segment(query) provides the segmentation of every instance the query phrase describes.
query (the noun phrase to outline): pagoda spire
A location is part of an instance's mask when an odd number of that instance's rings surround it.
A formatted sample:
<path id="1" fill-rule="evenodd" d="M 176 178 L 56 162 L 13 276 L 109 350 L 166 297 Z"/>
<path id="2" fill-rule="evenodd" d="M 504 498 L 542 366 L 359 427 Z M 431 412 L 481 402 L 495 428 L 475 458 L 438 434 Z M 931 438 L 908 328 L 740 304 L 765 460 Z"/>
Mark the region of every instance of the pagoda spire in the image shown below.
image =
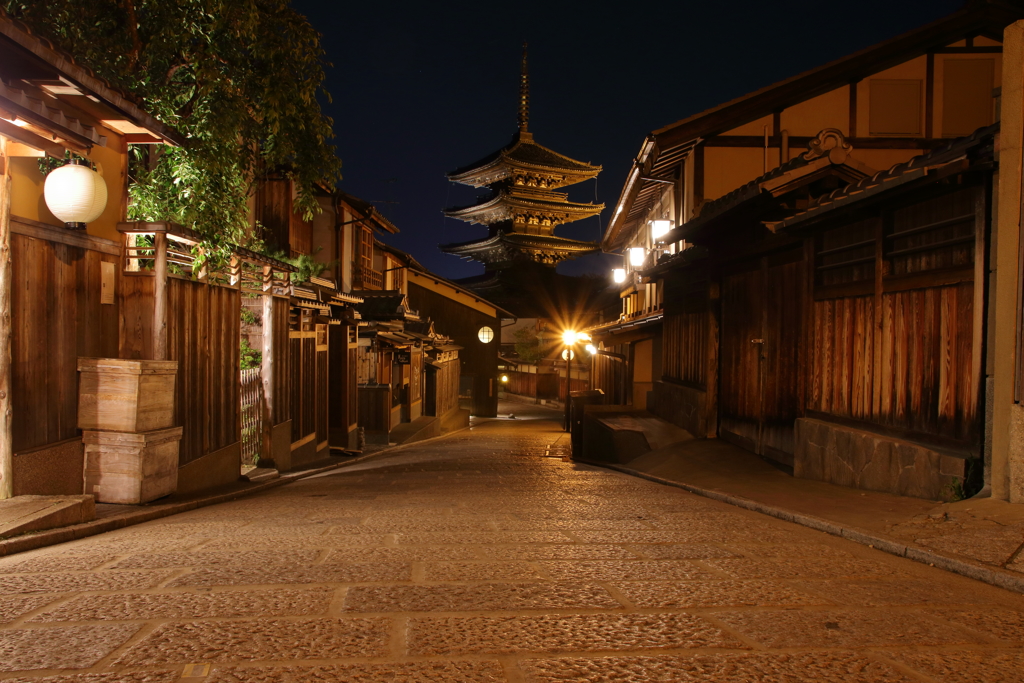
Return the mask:
<path id="1" fill-rule="evenodd" d="M 524 40 L 523 49 L 521 73 L 519 112 L 518 115 L 519 131 L 524 133 L 528 131 L 529 113 L 529 79 L 527 55 L 527 48 L 528 44 Z"/>

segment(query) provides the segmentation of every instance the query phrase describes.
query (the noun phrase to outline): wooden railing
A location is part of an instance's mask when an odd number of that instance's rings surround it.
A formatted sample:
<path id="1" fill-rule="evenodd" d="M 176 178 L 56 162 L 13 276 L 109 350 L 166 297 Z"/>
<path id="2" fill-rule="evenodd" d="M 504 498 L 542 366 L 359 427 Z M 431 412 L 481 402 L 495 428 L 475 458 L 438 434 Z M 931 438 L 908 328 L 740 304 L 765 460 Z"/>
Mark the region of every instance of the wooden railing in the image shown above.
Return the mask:
<path id="1" fill-rule="evenodd" d="M 356 268 L 355 271 L 356 288 L 369 289 L 383 289 L 384 283 L 383 273 L 372 269 L 364 268 Z"/>

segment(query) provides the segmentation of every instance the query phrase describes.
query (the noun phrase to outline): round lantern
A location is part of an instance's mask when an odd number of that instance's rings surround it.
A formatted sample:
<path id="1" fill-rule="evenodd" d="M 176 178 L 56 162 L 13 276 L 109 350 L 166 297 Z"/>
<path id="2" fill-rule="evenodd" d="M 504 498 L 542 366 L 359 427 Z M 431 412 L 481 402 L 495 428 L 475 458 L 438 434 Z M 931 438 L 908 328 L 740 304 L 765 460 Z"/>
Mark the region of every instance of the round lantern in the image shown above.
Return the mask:
<path id="1" fill-rule="evenodd" d="M 45 179 L 44 196 L 46 204 L 50 211 L 70 229 L 84 230 L 87 224 L 97 219 L 105 208 L 107 200 L 107 189 L 103 178 L 82 160 L 73 159 L 64 165 L 50 172 Z"/>

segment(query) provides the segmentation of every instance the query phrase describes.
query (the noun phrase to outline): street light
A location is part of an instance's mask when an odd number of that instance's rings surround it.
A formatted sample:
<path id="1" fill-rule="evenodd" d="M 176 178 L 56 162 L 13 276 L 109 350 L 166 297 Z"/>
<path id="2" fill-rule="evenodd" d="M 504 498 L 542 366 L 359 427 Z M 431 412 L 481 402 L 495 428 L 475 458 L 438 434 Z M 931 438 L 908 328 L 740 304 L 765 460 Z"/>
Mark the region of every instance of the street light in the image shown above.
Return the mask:
<path id="1" fill-rule="evenodd" d="M 651 232 L 652 238 L 656 241 L 668 234 L 672 228 L 672 221 L 665 219 L 659 219 L 657 220 L 652 220 L 650 224 L 651 226 Z"/>
<path id="2" fill-rule="evenodd" d="M 623 268 L 617 268 L 612 270 L 613 278 L 614 283 L 621 283 L 625 282 L 626 278 L 626 270 Z"/>
<path id="3" fill-rule="evenodd" d="M 568 432 L 570 425 L 570 400 L 571 378 L 571 362 L 574 355 L 573 346 L 575 346 L 580 339 L 580 334 L 574 330 L 569 329 L 562 332 L 562 338 L 563 342 L 566 347 L 562 355 L 566 362 L 566 387 L 565 406 L 564 431 Z"/>

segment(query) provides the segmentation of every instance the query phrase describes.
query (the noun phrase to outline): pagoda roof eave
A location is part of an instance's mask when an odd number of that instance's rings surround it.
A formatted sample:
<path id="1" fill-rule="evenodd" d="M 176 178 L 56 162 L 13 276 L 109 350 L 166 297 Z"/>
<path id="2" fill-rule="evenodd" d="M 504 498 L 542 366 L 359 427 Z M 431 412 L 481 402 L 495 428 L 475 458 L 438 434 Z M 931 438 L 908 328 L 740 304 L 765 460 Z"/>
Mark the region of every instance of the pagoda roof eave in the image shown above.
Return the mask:
<path id="1" fill-rule="evenodd" d="M 594 167 L 588 170 L 571 170 L 529 163 L 510 158 L 506 154 L 502 154 L 491 162 L 475 168 L 471 168 L 460 173 L 454 172 L 448 174 L 449 180 L 474 187 L 484 187 L 513 175 L 517 170 L 528 175 L 546 176 L 560 176 L 563 178 L 552 187 L 561 187 L 571 185 L 588 180 L 597 176 L 602 171 L 601 167 Z"/>
<path id="2" fill-rule="evenodd" d="M 458 182 L 464 182 L 462 178 L 471 178 L 485 170 L 504 163 L 529 170 L 541 170 L 554 173 L 581 174 L 591 177 L 601 172 L 602 167 L 575 160 L 534 142 L 531 133 L 519 130 L 509 145 L 467 166 L 456 169 L 447 174 L 449 179 Z"/>
<path id="3" fill-rule="evenodd" d="M 604 204 L 580 203 L 561 201 L 547 201 L 539 199 L 530 199 L 519 196 L 502 193 L 495 197 L 483 203 L 469 206 L 449 208 L 444 211 L 446 216 L 456 218 L 464 218 L 483 213 L 501 206 L 512 208 L 529 209 L 577 215 L 581 218 L 599 214 L 604 208 Z"/>
<path id="4" fill-rule="evenodd" d="M 502 233 L 485 239 L 441 245 L 439 247 L 443 252 L 460 255 L 468 254 L 488 249 L 502 243 L 508 244 L 514 247 L 523 248 L 542 249 L 555 251 L 572 252 L 580 255 L 600 251 L 600 243 L 576 240 L 556 236 L 530 235 L 519 233 Z"/>

